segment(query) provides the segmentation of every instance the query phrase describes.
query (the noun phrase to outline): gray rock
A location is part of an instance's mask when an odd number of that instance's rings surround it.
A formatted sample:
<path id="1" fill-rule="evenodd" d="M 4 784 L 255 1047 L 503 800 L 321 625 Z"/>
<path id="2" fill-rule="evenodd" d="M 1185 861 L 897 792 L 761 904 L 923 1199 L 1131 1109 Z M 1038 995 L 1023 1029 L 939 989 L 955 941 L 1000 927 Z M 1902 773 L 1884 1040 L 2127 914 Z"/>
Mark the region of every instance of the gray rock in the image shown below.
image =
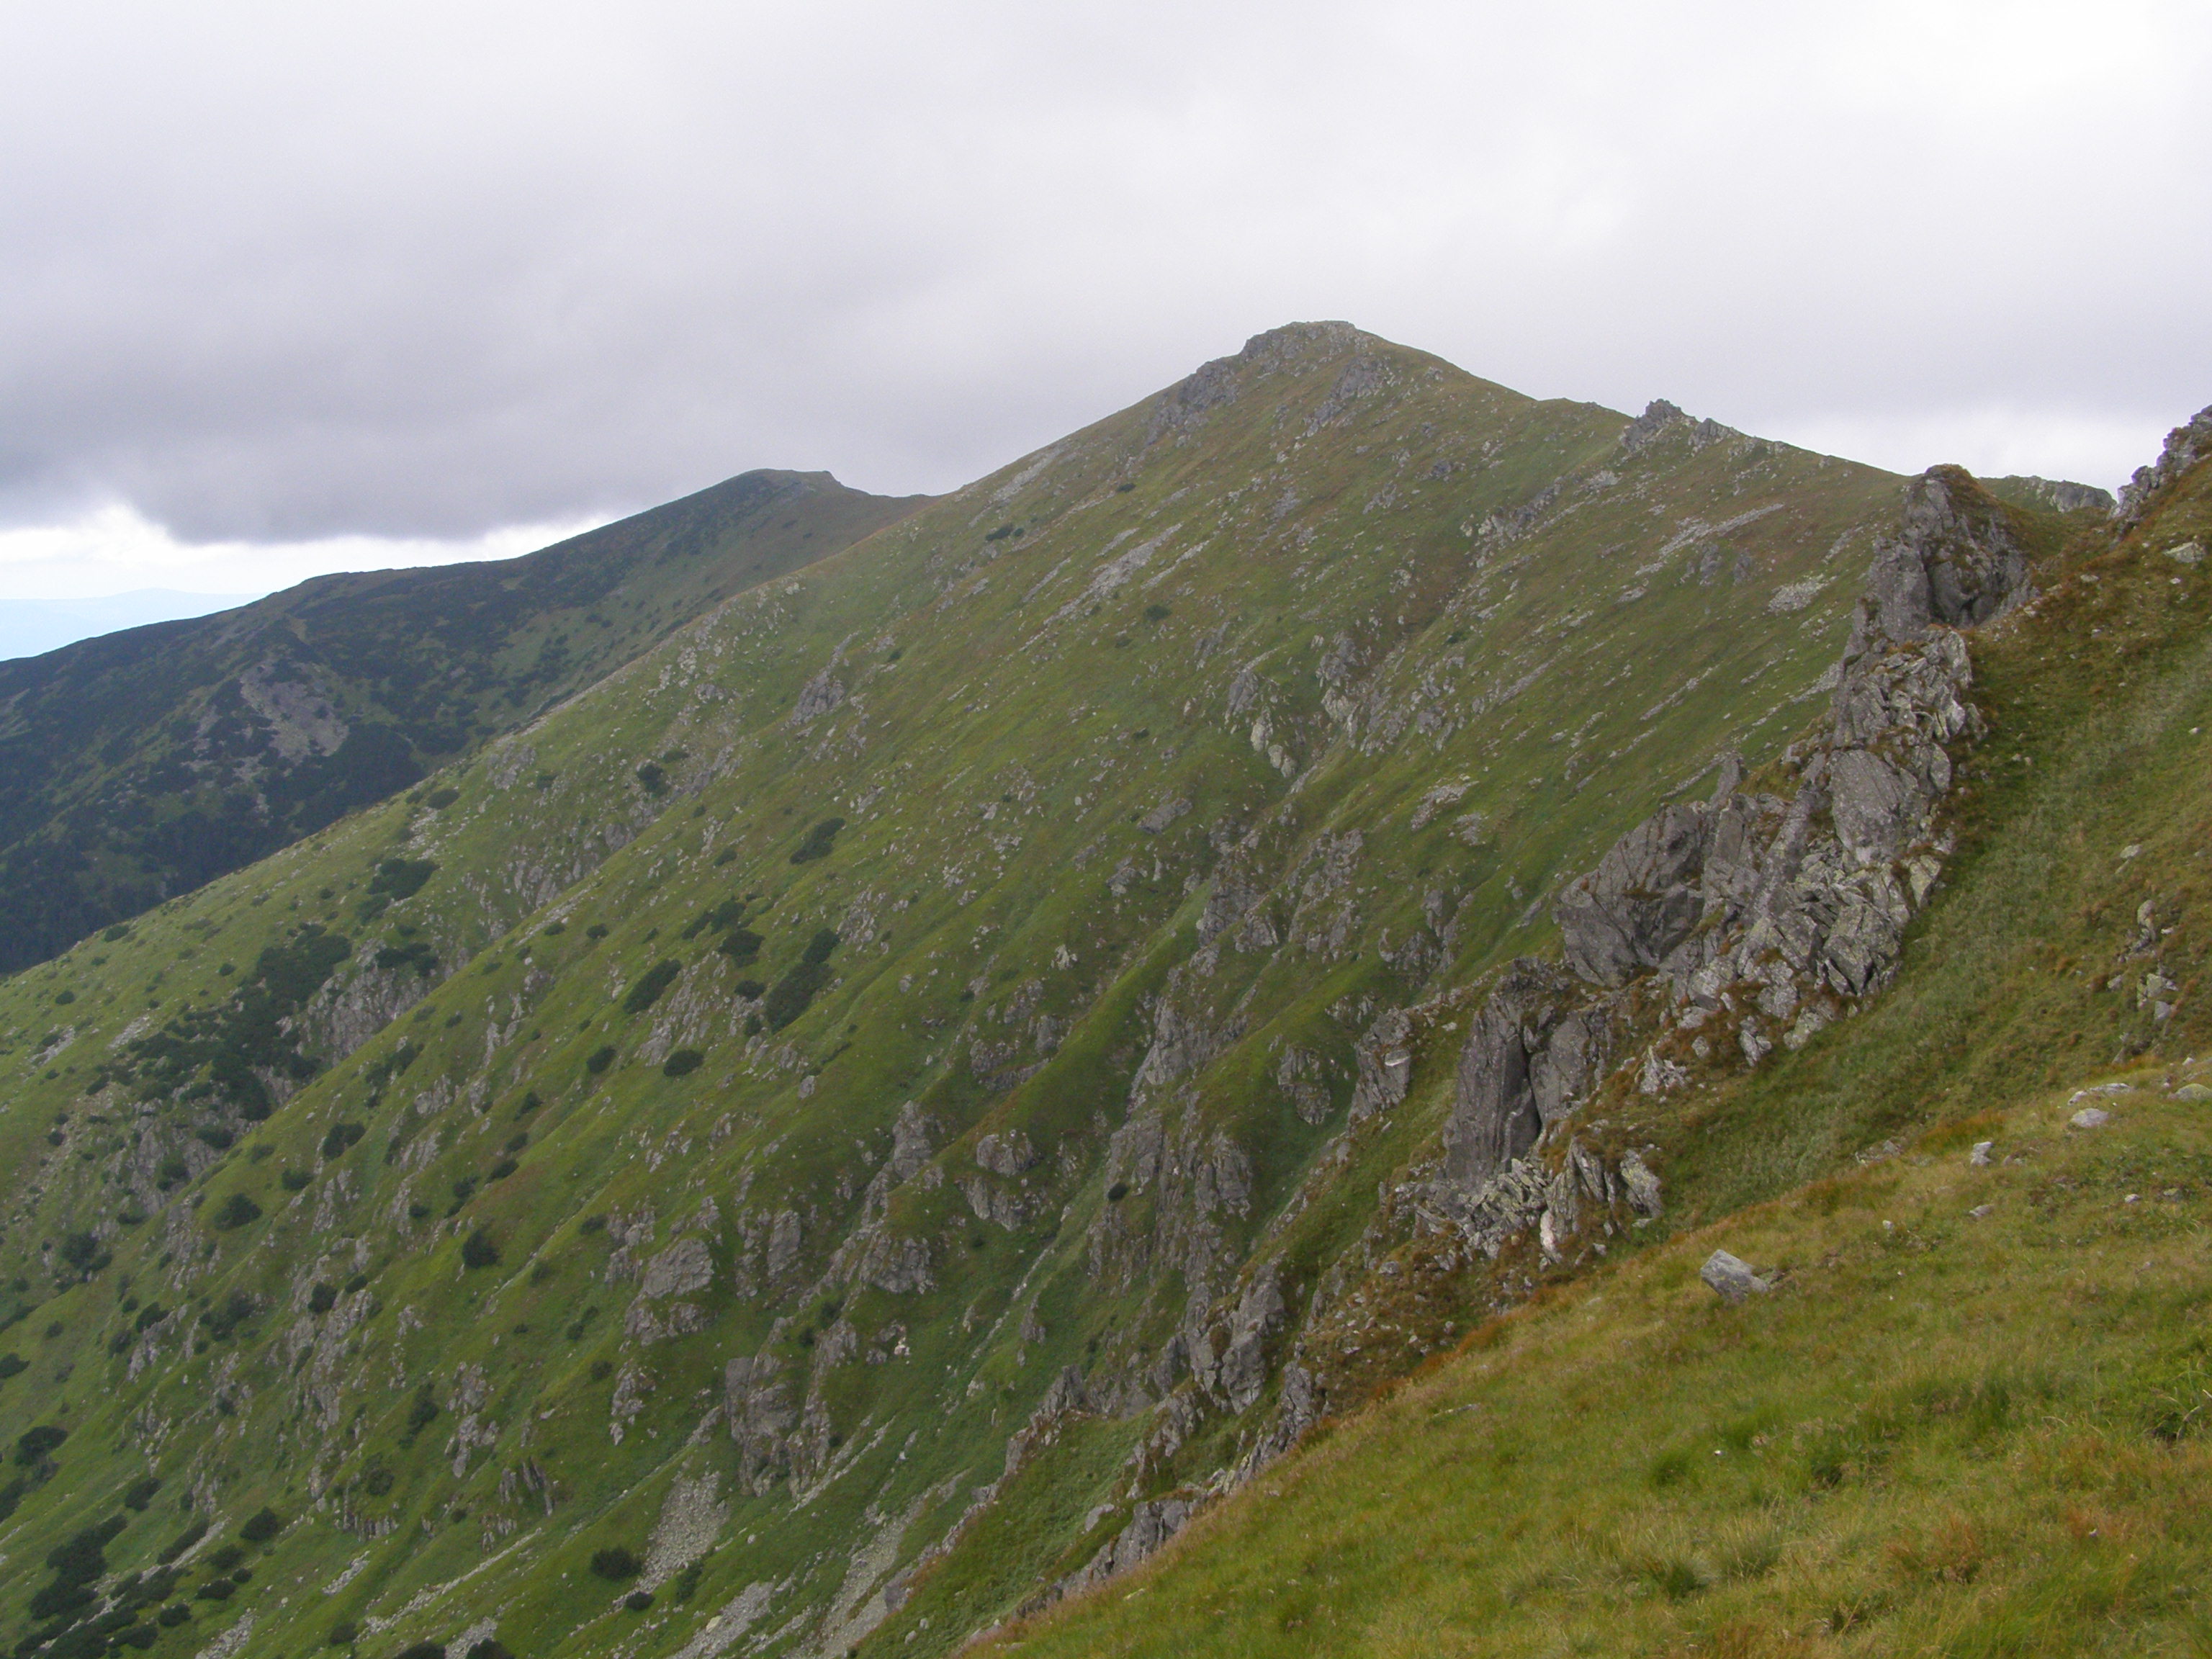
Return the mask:
<path id="1" fill-rule="evenodd" d="M 1632 1150 L 1622 1154 L 1617 1164 L 1617 1171 L 1632 1208 L 1645 1218 L 1656 1218 L 1663 1212 L 1660 1180 L 1649 1168 L 1637 1152 Z"/>
<path id="2" fill-rule="evenodd" d="M 1159 835 L 1191 811 L 1192 804 L 1188 799 L 1176 798 L 1161 803 L 1143 817 L 1138 823 L 1139 830 L 1149 835 Z"/>
<path id="3" fill-rule="evenodd" d="M 1970 1151 L 1969 1162 L 1972 1166 L 1986 1167 L 1992 1163 L 1991 1153 L 1994 1142 L 1985 1140 L 1975 1144 Z"/>
<path id="4" fill-rule="evenodd" d="M 1700 1279 L 1730 1304 L 1742 1303 L 1749 1295 L 1766 1293 L 1771 1287 L 1742 1261 L 1724 1250 L 1716 1249 L 1700 1269 Z"/>
<path id="5" fill-rule="evenodd" d="M 846 687 L 835 677 L 834 665 L 817 672 L 802 689 L 788 723 L 793 726 L 802 726 L 833 710 L 842 703 L 846 695 Z"/>
<path id="6" fill-rule="evenodd" d="M 1412 1061 L 1410 1019 L 1402 1009 L 1389 1009 L 1384 1012 L 1355 1047 L 1357 1079 L 1349 1113 L 1351 1121 L 1358 1122 L 1375 1114 L 1389 1110 L 1403 1101 L 1408 1090 Z"/>
<path id="7" fill-rule="evenodd" d="M 2212 453 L 2212 406 L 2198 412 L 2189 422 L 2169 432 L 2158 462 L 2152 466 L 2137 469 L 2130 483 L 2123 488 L 2112 514 L 2124 527 L 2141 520 L 2155 496 L 2208 453 Z"/>
<path id="8" fill-rule="evenodd" d="M 2084 1107 L 2074 1114 L 2069 1120 L 2070 1127 L 2077 1129 L 2087 1130 L 2100 1127 L 2112 1121 L 2111 1114 L 2097 1107 Z"/>
<path id="9" fill-rule="evenodd" d="M 1528 1151 L 1547 1122 L 1536 1085 L 1540 1073 L 1546 1098 L 1556 1113 L 1563 1109 L 1603 1056 L 1604 1037 L 1584 1022 L 1556 1056 L 1546 1062 L 1573 982 L 1547 963 L 1526 958 L 1510 963 L 1474 1018 L 1457 1065 L 1454 1104 L 1443 1129 L 1447 1179 L 1470 1189 Z"/>
<path id="10" fill-rule="evenodd" d="M 979 1139 L 973 1152 L 976 1163 L 982 1168 L 1006 1178 L 1017 1177 L 1042 1161 L 1042 1157 L 1024 1132 L 1017 1128 L 1002 1133 L 987 1134 Z"/>
<path id="11" fill-rule="evenodd" d="M 1695 928 L 1705 913 L 1704 897 L 1694 884 L 1703 872 L 1710 836 L 1708 815 L 1700 804 L 1676 804 L 1665 808 L 1625 835 L 1608 850 L 1595 870 L 1570 884 L 1553 908 L 1567 962 L 1578 975 L 1592 983 L 1616 989 L 1640 973 L 1656 968 Z"/>
<path id="12" fill-rule="evenodd" d="M 711 1249 L 705 1240 L 695 1237 L 679 1240 L 653 1257 L 646 1266 L 641 1292 L 644 1297 L 653 1298 L 687 1295 L 706 1289 L 712 1283 L 714 1270 Z"/>

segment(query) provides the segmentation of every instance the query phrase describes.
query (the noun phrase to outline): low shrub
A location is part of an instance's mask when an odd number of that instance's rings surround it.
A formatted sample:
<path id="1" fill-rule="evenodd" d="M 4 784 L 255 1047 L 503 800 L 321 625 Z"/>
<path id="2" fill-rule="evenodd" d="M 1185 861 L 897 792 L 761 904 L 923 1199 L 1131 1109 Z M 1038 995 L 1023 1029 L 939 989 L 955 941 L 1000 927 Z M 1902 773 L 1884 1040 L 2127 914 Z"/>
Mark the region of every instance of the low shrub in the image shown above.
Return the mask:
<path id="1" fill-rule="evenodd" d="M 590 1571 L 596 1576 L 611 1580 L 620 1581 L 635 1577 L 641 1569 L 641 1562 L 633 1551 L 624 1546 L 612 1546 L 597 1550 L 590 1559 Z"/>
<path id="2" fill-rule="evenodd" d="M 258 1205 L 244 1193 L 234 1193 L 216 1210 L 211 1224 L 219 1230 L 230 1231 L 249 1224 L 261 1218 L 263 1212 Z"/>
<path id="3" fill-rule="evenodd" d="M 800 865 L 826 857 L 832 850 L 836 835 L 846 824 L 842 817 L 831 817 L 819 821 L 810 829 L 799 844 L 788 857 L 793 865 Z"/>

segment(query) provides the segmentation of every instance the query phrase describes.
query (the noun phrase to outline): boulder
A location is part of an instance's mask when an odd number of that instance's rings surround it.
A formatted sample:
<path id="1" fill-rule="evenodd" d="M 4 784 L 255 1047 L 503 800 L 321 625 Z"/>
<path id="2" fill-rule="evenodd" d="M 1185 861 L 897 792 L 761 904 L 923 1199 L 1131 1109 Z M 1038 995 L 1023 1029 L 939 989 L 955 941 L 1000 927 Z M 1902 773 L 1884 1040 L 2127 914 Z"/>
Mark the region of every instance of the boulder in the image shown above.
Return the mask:
<path id="1" fill-rule="evenodd" d="M 1754 1272 L 1750 1266 L 1725 1250 L 1717 1249 L 1700 1268 L 1700 1279 L 1724 1300 L 1732 1304 L 1740 1304 L 1751 1295 L 1766 1293 L 1771 1286 Z"/>

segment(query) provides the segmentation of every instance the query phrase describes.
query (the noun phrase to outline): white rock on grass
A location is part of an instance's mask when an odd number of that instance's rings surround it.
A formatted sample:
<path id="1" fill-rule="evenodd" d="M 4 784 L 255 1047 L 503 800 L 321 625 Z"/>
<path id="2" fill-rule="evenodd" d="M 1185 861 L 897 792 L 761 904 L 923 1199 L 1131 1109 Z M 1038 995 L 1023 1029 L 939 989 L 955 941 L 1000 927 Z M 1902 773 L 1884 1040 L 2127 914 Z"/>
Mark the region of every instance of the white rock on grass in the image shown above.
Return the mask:
<path id="1" fill-rule="evenodd" d="M 2111 1114 L 2097 1107 L 2085 1107 L 2073 1115 L 2069 1121 L 2071 1127 L 2078 1129 L 2087 1130 L 2102 1127 L 2111 1121 Z"/>
<path id="2" fill-rule="evenodd" d="M 1970 1152 L 1969 1164 L 1978 1167 L 1989 1165 L 1992 1160 L 1990 1156 L 1994 1142 L 1986 1140 L 1974 1144 Z"/>

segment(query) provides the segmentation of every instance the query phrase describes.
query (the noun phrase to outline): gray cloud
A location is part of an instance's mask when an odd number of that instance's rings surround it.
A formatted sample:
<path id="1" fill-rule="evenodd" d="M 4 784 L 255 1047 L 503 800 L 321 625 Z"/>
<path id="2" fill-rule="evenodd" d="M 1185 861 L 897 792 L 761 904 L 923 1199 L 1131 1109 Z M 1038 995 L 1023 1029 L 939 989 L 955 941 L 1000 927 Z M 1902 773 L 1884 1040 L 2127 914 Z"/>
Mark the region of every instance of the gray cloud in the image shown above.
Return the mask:
<path id="1" fill-rule="evenodd" d="M 2212 345 L 2196 316 L 2212 253 L 2212 173 L 2201 166 L 2196 98 L 2212 69 L 2212 21 L 2196 5 L 1953 5 L 1273 3 L 429 5 L 285 9 L 204 0 L 191 8 L 9 6 L 0 112 L 0 516 L 23 524 L 122 501 L 188 538 L 439 536 L 623 510 L 757 465 L 820 466 L 882 490 L 949 488 L 1292 317 L 1343 316 L 1524 390 L 1635 407 L 1659 394 L 1735 424 L 1908 468 L 1943 458 L 2084 473 L 2106 483 L 2212 394 Z"/>

